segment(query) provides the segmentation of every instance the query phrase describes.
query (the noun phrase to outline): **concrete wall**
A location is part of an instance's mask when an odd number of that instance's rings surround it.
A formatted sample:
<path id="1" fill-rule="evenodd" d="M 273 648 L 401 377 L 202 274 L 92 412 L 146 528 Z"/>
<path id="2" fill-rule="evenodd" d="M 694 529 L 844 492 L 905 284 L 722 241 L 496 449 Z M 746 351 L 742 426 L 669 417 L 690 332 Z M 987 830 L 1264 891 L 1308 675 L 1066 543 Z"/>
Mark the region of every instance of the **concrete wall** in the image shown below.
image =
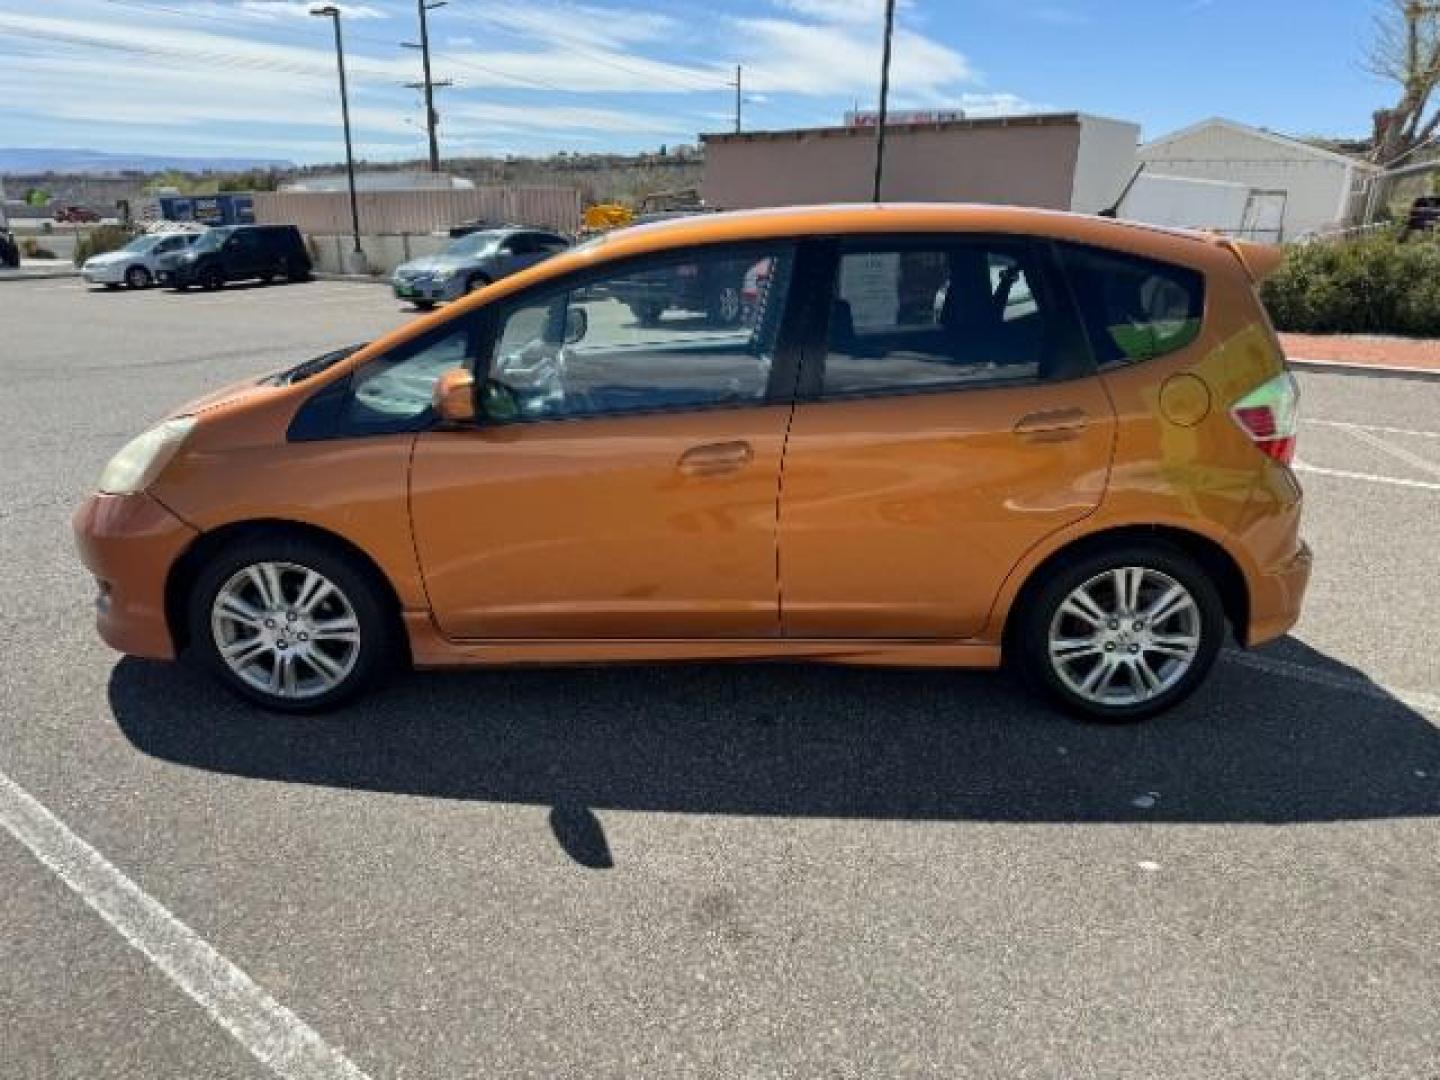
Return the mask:
<path id="1" fill-rule="evenodd" d="M 1254 189 L 1287 191 L 1282 240 L 1291 240 L 1318 229 L 1346 223 L 1351 214 L 1351 187 L 1364 182 L 1364 171 L 1332 156 L 1313 154 L 1311 150 L 1221 124 L 1206 124 L 1174 139 L 1141 146 L 1139 157 L 1157 172 L 1167 175 L 1238 183 Z"/>
<path id="2" fill-rule="evenodd" d="M 506 186 L 447 190 L 363 191 L 358 193 L 357 204 L 362 234 L 426 234 L 478 219 L 501 223 L 512 223 L 548 228 L 569 233 L 577 232 L 581 223 L 580 193 L 575 188 Z M 349 192 L 279 192 L 255 194 L 255 217 L 258 224 L 295 224 L 307 235 L 332 235 L 351 231 Z"/>
<path id="3" fill-rule="evenodd" d="M 401 263 L 440 251 L 451 239 L 446 235 L 418 234 L 400 234 L 396 235 L 361 235 L 361 246 L 369 271 L 375 275 L 388 276 Z M 307 241 L 317 272 L 342 273 L 347 272 L 346 255 L 353 250 L 353 238 L 350 234 L 336 235 L 307 235 Z"/>
<path id="4" fill-rule="evenodd" d="M 966 201 L 1070 209 L 1081 137 L 1079 116 L 1022 117 L 1007 121 L 970 121 L 923 126 L 896 126 L 888 129 L 884 198 L 891 201 Z M 706 136 L 706 165 L 702 193 L 708 204 L 727 209 L 834 202 L 868 201 L 872 193 L 875 132 L 836 128 L 805 131 Z"/>
<path id="5" fill-rule="evenodd" d="M 1081 115 L 1081 134 L 1069 207 L 1076 212 L 1091 214 L 1112 207 L 1119 198 L 1137 167 L 1137 152 L 1140 141 L 1139 124 Z"/>

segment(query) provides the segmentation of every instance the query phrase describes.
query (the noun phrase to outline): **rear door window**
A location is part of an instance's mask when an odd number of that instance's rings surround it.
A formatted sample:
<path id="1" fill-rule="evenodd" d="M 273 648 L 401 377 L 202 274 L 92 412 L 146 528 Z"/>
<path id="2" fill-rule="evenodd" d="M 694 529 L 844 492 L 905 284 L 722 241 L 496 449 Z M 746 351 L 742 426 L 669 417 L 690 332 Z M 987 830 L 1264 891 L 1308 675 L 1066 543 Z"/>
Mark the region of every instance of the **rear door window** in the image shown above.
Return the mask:
<path id="1" fill-rule="evenodd" d="M 1203 321 L 1205 291 L 1204 276 L 1195 270 L 1138 256 L 1076 245 L 1062 244 L 1059 250 L 1098 363 L 1102 368 L 1137 362 L 1173 353 L 1186 347 L 1198 339 Z"/>
<path id="2" fill-rule="evenodd" d="M 1024 240 L 959 238 L 926 243 L 906 242 L 841 252 L 830 313 L 826 354 L 819 391 L 825 397 L 1037 381 L 1063 374 L 1069 312 L 1044 286 L 1045 250 Z"/>

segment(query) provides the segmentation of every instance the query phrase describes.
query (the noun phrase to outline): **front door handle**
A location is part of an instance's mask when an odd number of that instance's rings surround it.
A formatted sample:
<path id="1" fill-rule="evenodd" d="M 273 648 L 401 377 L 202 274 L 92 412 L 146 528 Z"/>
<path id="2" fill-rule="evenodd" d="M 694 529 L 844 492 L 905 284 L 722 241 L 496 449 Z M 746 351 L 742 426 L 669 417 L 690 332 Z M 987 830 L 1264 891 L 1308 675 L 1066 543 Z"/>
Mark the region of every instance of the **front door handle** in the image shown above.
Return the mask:
<path id="1" fill-rule="evenodd" d="M 1089 425 L 1089 416 L 1084 410 L 1075 408 L 1035 412 L 1023 416 L 1015 425 L 1013 431 L 1018 436 L 1035 441 L 1062 441 L 1077 438 Z"/>
<path id="2" fill-rule="evenodd" d="M 687 475 L 710 476 L 734 472 L 744 468 L 754 459 L 754 451 L 750 444 L 743 440 L 696 446 L 686 451 L 679 459 L 678 468 Z"/>

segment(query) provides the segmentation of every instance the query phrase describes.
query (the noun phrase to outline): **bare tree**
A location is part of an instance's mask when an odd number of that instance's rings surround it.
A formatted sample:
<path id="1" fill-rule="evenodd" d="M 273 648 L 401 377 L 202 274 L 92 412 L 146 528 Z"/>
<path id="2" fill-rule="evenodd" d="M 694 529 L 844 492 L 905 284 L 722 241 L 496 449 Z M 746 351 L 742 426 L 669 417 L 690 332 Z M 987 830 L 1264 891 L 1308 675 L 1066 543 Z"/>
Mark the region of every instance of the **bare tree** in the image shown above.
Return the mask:
<path id="1" fill-rule="evenodd" d="M 1440 108 L 1431 109 L 1431 99 L 1440 81 L 1440 3 L 1411 0 L 1382 0 L 1383 7 L 1376 17 L 1375 35 L 1366 59 L 1366 67 L 1374 73 L 1399 85 L 1402 97 L 1395 107 L 1378 110 L 1374 115 L 1374 137 L 1371 157 L 1377 164 L 1388 165 L 1434 138 L 1440 129 Z"/>

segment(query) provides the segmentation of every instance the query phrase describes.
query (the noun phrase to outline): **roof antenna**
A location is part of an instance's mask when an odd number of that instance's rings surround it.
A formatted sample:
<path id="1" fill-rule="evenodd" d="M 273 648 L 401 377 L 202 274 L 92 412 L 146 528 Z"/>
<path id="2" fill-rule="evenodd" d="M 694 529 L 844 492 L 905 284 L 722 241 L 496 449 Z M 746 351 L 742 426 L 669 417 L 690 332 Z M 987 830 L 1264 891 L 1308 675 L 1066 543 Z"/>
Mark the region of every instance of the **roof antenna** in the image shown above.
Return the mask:
<path id="1" fill-rule="evenodd" d="M 1109 207 L 1100 211 L 1097 216 L 1104 218 L 1113 219 L 1118 218 L 1118 212 L 1120 208 L 1147 166 L 1148 162 L 1141 162 L 1113 204 Z"/>

